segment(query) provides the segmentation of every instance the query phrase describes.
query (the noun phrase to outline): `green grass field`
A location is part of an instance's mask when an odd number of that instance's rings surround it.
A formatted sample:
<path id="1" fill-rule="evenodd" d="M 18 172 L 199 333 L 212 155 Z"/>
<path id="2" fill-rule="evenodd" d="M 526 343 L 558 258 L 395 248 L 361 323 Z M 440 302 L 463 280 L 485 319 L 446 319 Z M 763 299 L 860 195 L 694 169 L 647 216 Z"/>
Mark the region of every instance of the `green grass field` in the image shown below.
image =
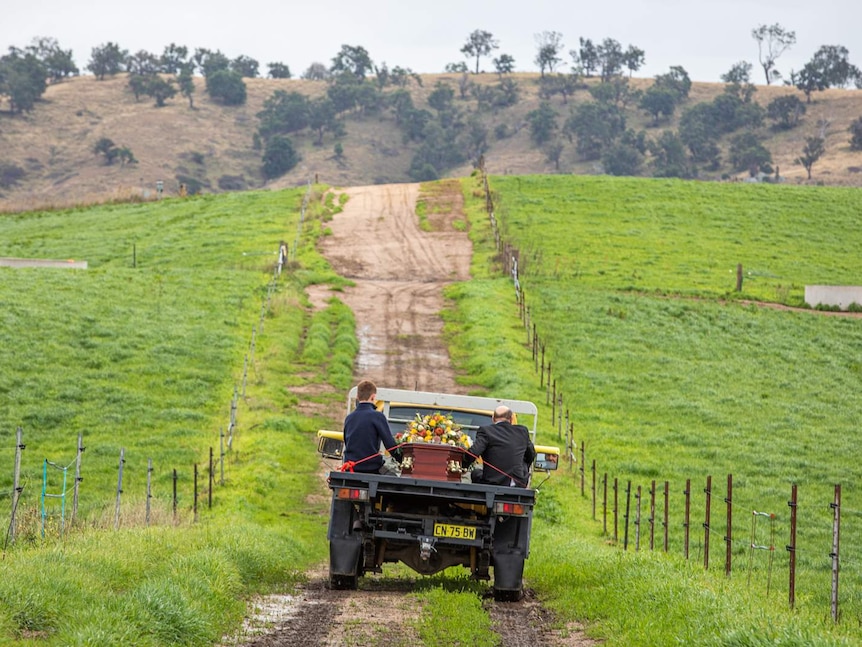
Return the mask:
<path id="1" fill-rule="evenodd" d="M 752 299 L 799 305 L 807 283 L 854 283 L 862 262 L 854 254 L 860 200 L 856 191 L 580 177 L 507 177 L 491 179 L 506 237 L 522 250 L 522 285 L 586 458 L 622 482 L 648 487 L 652 480 L 671 483 L 670 555 L 613 545 L 567 466 L 541 487 L 527 574 L 529 584 L 562 621 L 583 621 L 589 634 L 613 645 L 831 646 L 859 644 L 862 580 L 857 410 L 860 375 L 860 321 L 808 312 L 781 312 L 743 303 Z M 306 503 L 304 495 L 318 487 L 312 431 L 327 422 L 298 416 L 290 387 L 313 381 L 331 384 L 340 403 L 356 348 L 352 314 L 338 301 L 311 315 L 302 288 L 317 281 L 343 285 L 311 245 L 337 204 L 318 195 L 295 261 L 277 283 L 256 342 L 234 448 L 226 460 L 226 483 L 214 487 L 214 506 L 191 523 L 191 470 L 218 444 L 272 277 L 278 243 L 293 241 L 303 191 L 234 194 L 66 212 L 7 216 L 0 219 L 0 256 L 87 259 L 89 270 L 0 270 L 0 510 L 8 510 L 16 426 L 24 428 L 21 535 L 0 561 L 0 645 L 210 645 L 238 627 L 247 595 L 289 588 L 309 565 L 325 558 L 326 511 Z M 450 348 L 465 385 L 541 404 L 540 442 L 559 443 L 532 361 L 510 280 L 501 276 L 476 178 L 463 180 L 474 247 L 473 280 L 450 287 L 445 319 Z M 457 615 L 472 643 L 488 635 L 488 619 L 475 597 L 480 589 L 449 575 L 424 581 L 415 599 L 427 603 L 415 626 L 426 644 L 454 644 L 449 627 Z M 59 535 L 57 505 L 50 510 L 47 539 L 41 540 L 37 513 L 43 461 L 72 462 L 78 433 L 85 434 L 80 526 Z M 832 484 L 842 482 L 842 620 L 835 627 L 829 617 Z M 787 612 L 787 503 L 793 482 L 800 490 L 797 611 Z M 770 576 L 766 553 L 748 553 L 751 509 L 776 513 L 776 550 Z M 734 574 L 724 577 L 724 478 L 734 474 Z M 703 571 L 703 486 L 710 473 L 714 477 L 711 569 Z M 691 560 L 682 557 L 682 488 L 692 478 Z M 119 448 L 126 450 L 121 530 L 112 530 Z M 146 459 L 153 458 L 155 525 L 143 526 Z M 170 515 L 170 473 L 180 472 L 177 528 Z M 742 294 L 734 293 L 737 262 L 747 269 Z"/>
<path id="2" fill-rule="evenodd" d="M 578 476 L 556 475 L 546 490 L 561 511 L 552 531 L 540 527 L 528 570 L 543 593 L 570 617 L 589 620 L 593 632 L 615 644 L 832 644 L 832 633 L 857 638 L 862 582 L 858 440 L 861 321 L 809 312 L 784 312 L 741 303 L 745 298 L 800 304 L 805 283 L 854 284 L 862 263 L 852 252 L 861 235 L 854 223 L 862 199 L 853 191 L 577 177 L 492 177 L 498 215 L 507 239 L 521 251 L 522 286 L 574 428 L 574 442 L 585 444 L 589 485 L 592 459 L 599 473 L 647 491 L 653 481 L 670 481 L 670 556 L 654 558 L 648 551 L 646 521 L 641 528 L 641 553 L 634 555 L 635 527 L 631 524 L 629 554 L 607 553 L 601 520 L 593 521 L 589 491 L 581 498 Z M 533 367 L 510 280 L 496 279 L 487 218 L 480 199 L 470 205 L 476 254 L 473 281 L 449 290 L 456 304 L 449 316 L 458 358 L 470 380 L 498 393 L 547 401 Z M 842 622 L 836 630 L 829 625 L 833 484 L 843 484 L 842 554 Z M 787 614 L 789 519 L 787 502 L 795 482 L 800 490 L 796 615 Z M 733 575 L 724 581 L 726 474 L 734 476 Z M 753 510 L 776 513 L 774 539 L 767 520 L 759 520 L 756 544 L 776 544 L 767 598 L 768 554 L 749 550 Z M 706 476 L 713 475 L 710 572 L 702 577 Z M 686 478 L 692 482 L 690 563 L 682 563 L 684 489 Z M 734 293 L 736 262 L 752 269 L 741 296 Z M 557 428 L 546 424 L 545 442 L 559 442 Z M 465 183 L 465 195 L 479 187 L 473 178 Z M 700 588 L 721 589 L 704 600 Z"/>
<path id="3" fill-rule="evenodd" d="M 0 574 L 0 644 L 91 645 L 210 645 L 236 629 L 245 612 L 244 599 L 253 593 L 287 589 L 325 554 L 326 517 L 295 494 L 319 488 L 312 432 L 325 422 L 298 416 L 289 386 L 330 379 L 341 390 L 349 383 L 355 344 L 352 313 L 337 301 L 311 317 L 302 288 L 308 281 L 339 281 L 313 251 L 313 235 L 299 242 L 298 257 L 273 285 L 279 243 L 294 241 L 304 190 L 162 201 L 156 204 L 101 207 L 80 211 L 8 216 L 0 219 L 0 256 L 87 259 L 89 270 L 0 269 L 0 394 L 0 494 L 5 532 L 9 519 L 16 426 L 23 429 L 21 497 L 15 545 L 6 532 Z M 79 432 L 84 441 L 79 517 L 70 528 L 71 493 L 66 497 L 65 526 L 61 534 L 62 500 L 48 498 L 44 540 L 39 516 L 44 459 L 65 467 L 74 461 Z M 246 396 L 239 400 L 236 431 L 224 464 L 225 484 L 219 484 L 221 469 L 217 464 L 212 510 L 208 509 L 208 451 L 212 446 L 219 460 L 219 435 L 229 423 L 231 400 L 248 361 Z M 313 193 L 305 230 L 315 233 L 331 205 Z M 125 450 L 120 530 L 113 530 L 120 447 Z M 153 460 L 151 525 L 146 527 L 144 508 L 148 458 Z M 199 464 L 198 523 L 192 523 L 194 465 Z M 61 492 L 62 472 L 49 470 L 48 494 Z M 172 470 L 178 471 L 178 513 L 172 517 Z"/>

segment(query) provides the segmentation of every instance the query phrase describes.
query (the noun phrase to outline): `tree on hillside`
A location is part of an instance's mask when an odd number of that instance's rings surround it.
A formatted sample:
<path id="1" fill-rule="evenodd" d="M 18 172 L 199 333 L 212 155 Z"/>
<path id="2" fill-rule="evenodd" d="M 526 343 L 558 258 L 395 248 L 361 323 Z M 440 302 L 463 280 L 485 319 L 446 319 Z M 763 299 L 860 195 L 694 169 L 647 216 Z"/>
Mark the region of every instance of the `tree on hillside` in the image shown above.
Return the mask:
<path id="1" fill-rule="evenodd" d="M 722 131 L 718 123 L 715 105 L 710 102 L 702 102 L 684 110 L 680 118 L 679 137 L 688 149 L 693 163 L 714 171 L 718 169 L 720 164 L 720 150 L 718 143 Z"/>
<path id="2" fill-rule="evenodd" d="M 176 94 L 177 90 L 172 79 L 165 79 L 158 75 L 153 75 L 146 78 L 146 83 L 144 89 L 145 93 L 156 101 L 156 107 L 164 107 L 166 100 L 173 98 Z"/>
<path id="3" fill-rule="evenodd" d="M 544 99 L 550 99 L 555 95 L 559 94 L 564 105 L 568 105 L 568 98 L 572 96 L 582 85 L 578 77 L 574 74 L 558 73 L 559 74 L 549 75 L 540 80 L 539 96 Z"/>
<path id="4" fill-rule="evenodd" d="M 825 141 L 823 137 L 817 136 L 812 137 L 806 137 L 806 143 L 803 148 L 801 156 L 795 159 L 794 162 L 803 166 L 807 172 L 807 179 L 812 180 L 812 170 L 813 166 L 822 156 L 825 152 Z"/>
<path id="5" fill-rule="evenodd" d="M 93 148 L 93 153 L 104 155 L 106 164 L 111 165 L 118 159 L 122 165 L 138 163 L 132 152 L 127 146 L 119 147 L 109 138 L 103 137 L 96 142 Z"/>
<path id="6" fill-rule="evenodd" d="M 780 24 L 776 23 L 770 26 L 761 25 L 752 30 L 752 36 L 756 41 L 758 46 L 759 60 L 764 72 L 767 85 L 770 85 L 772 81 L 782 77 L 775 67 L 776 60 L 786 51 L 796 43 L 796 35 L 794 31 L 785 30 Z"/>
<path id="7" fill-rule="evenodd" d="M 74 63 L 72 50 L 63 50 L 55 38 L 45 37 L 37 37 L 32 40 L 31 45 L 25 49 L 34 55 L 44 66 L 52 82 L 57 82 L 68 77 L 79 75 L 79 69 Z"/>
<path id="8" fill-rule="evenodd" d="M 540 68 L 541 77 L 544 78 L 546 69 L 550 73 L 554 72 L 556 67 L 562 60 L 559 55 L 563 47 L 562 42 L 563 35 L 555 31 L 546 31 L 534 35 L 538 50 L 536 57 L 534 60 L 535 64 Z"/>
<path id="9" fill-rule="evenodd" d="M 589 87 L 589 93 L 599 102 L 612 104 L 621 109 L 625 109 L 630 103 L 641 100 L 642 92 L 631 87 L 629 79 L 622 77 L 616 77 L 607 83 L 603 83 Z"/>
<path id="10" fill-rule="evenodd" d="M 467 65 L 462 61 L 458 61 L 460 62 L 448 63 L 444 66 L 444 73 L 451 73 L 464 74 L 469 73 L 469 69 Z"/>
<path id="11" fill-rule="evenodd" d="M 256 115 L 260 121 L 258 132 L 265 141 L 276 135 L 299 132 L 309 126 L 310 116 L 310 105 L 308 97 L 298 92 L 287 92 L 283 90 L 277 90 L 269 98 L 264 101 L 263 109 Z M 330 106 L 334 107 L 330 100 Z"/>
<path id="12" fill-rule="evenodd" d="M 289 66 L 280 62 L 271 62 L 267 64 L 268 70 L 268 77 L 274 79 L 288 79 L 292 78 Z"/>
<path id="13" fill-rule="evenodd" d="M 231 70 L 238 73 L 244 78 L 257 78 L 259 73 L 259 62 L 253 58 L 245 55 L 241 55 L 231 61 L 230 66 Z"/>
<path id="14" fill-rule="evenodd" d="M 862 117 L 859 117 L 850 124 L 848 130 L 851 134 L 850 145 L 851 150 L 862 150 Z"/>
<path id="15" fill-rule="evenodd" d="M 503 75 L 510 74 L 514 71 L 515 61 L 514 57 L 507 54 L 501 54 L 500 56 L 492 60 L 495 70 L 500 78 L 502 79 Z"/>
<path id="16" fill-rule="evenodd" d="M 606 173 L 616 176 L 631 176 L 638 175 L 641 171 L 647 149 L 646 139 L 644 131 L 637 133 L 631 130 L 627 130 L 620 139 L 609 146 L 602 155 L 601 160 Z"/>
<path id="17" fill-rule="evenodd" d="M 613 38 L 605 38 L 600 45 L 597 46 L 597 52 L 600 71 L 600 77 L 602 82 L 608 82 L 614 77 L 620 74 L 623 66 L 624 54 L 621 44 Z"/>
<path id="18" fill-rule="evenodd" d="M 330 76 L 329 69 L 322 63 L 318 62 L 314 62 L 309 65 L 309 67 L 302 73 L 301 78 L 307 80 L 328 80 Z"/>
<path id="19" fill-rule="evenodd" d="M 665 130 L 658 139 L 649 141 L 648 148 L 652 159 L 651 164 L 654 177 L 673 177 L 687 179 L 695 177 L 696 172 L 690 163 L 686 154 L 684 144 L 676 132 L 669 130 Z"/>
<path id="20" fill-rule="evenodd" d="M 480 61 L 482 57 L 489 56 L 492 51 L 499 48 L 498 42 L 494 38 L 492 33 L 487 31 L 477 29 L 470 33 L 465 44 L 460 50 L 466 57 L 475 59 L 475 73 L 478 74 L 480 70 Z"/>
<path id="21" fill-rule="evenodd" d="M 112 76 L 124 71 L 125 62 L 128 58 L 128 51 L 120 48 L 116 43 L 109 42 L 91 50 L 91 57 L 86 68 L 96 76 L 98 80 L 103 80 L 105 76 Z"/>
<path id="22" fill-rule="evenodd" d="M 862 72 L 854 65 L 849 62 L 849 52 L 845 46 L 821 46 L 809 62 L 802 69 L 799 73 L 791 75 L 791 80 L 796 87 L 805 93 L 808 103 L 810 103 L 811 95 L 814 91 L 822 91 L 831 87 L 844 87 L 862 76 Z"/>
<path id="23" fill-rule="evenodd" d="M 193 73 L 193 63 L 188 62 L 182 66 L 178 75 L 177 76 L 177 81 L 180 93 L 189 100 L 189 108 L 194 109 L 193 96 L 195 88 Z"/>
<path id="24" fill-rule="evenodd" d="M 172 43 L 166 46 L 159 60 L 159 71 L 163 73 L 170 74 L 179 75 L 182 71 L 189 63 L 189 51 L 187 47 L 178 45 Z"/>
<path id="25" fill-rule="evenodd" d="M 663 89 L 670 91 L 676 98 L 676 102 L 680 103 L 688 98 L 689 93 L 692 83 L 686 70 L 681 66 L 671 66 L 670 71 L 665 74 L 660 74 L 655 77 L 655 85 Z"/>
<path id="26" fill-rule="evenodd" d="M 215 73 L 221 71 L 230 71 L 231 60 L 219 50 L 214 51 L 204 48 L 197 48 L 192 58 L 197 68 L 205 78 L 209 79 Z"/>
<path id="27" fill-rule="evenodd" d="M 656 83 L 647 89 L 642 96 L 638 106 L 653 117 L 653 125 L 657 127 L 659 125 L 661 116 L 668 119 L 673 115 L 677 104 L 677 94 L 669 89 L 660 86 Z"/>
<path id="28" fill-rule="evenodd" d="M 764 147 L 759 137 L 750 130 L 734 136 L 731 140 L 728 159 L 735 171 L 748 171 L 751 177 L 756 176 L 758 172 L 772 174 L 772 154 Z"/>
<path id="29" fill-rule="evenodd" d="M 557 112 L 552 108 L 548 102 L 541 102 L 539 108 L 528 113 L 526 117 L 529 125 L 531 139 L 536 145 L 541 146 L 547 143 L 552 139 L 559 128 L 557 121 L 558 117 Z"/>
<path id="30" fill-rule="evenodd" d="M 319 97 L 310 101 L 308 105 L 308 112 L 309 116 L 308 123 L 310 129 L 317 133 L 317 138 L 314 142 L 316 146 L 322 146 L 324 134 L 327 130 L 334 132 L 341 132 L 341 125 L 336 118 L 335 108 L 331 100 L 327 97 Z"/>
<path id="31" fill-rule="evenodd" d="M 625 132 L 626 128 L 625 118 L 621 110 L 613 104 L 594 102 L 586 102 L 578 105 L 566 121 L 563 128 L 563 134 L 571 141 L 577 138 L 576 151 L 586 160 L 598 160 L 606 148 Z"/>
<path id="32" fill-rule="evenodd" d="M 622 62 L 625 68 L 629 70 L 629 77 L 631 78 L 634 72 L 637 72 L 645 63 L 645 51 L 631 44 L 627 49 L 623 54 Z"/>
<path id="33" fill-rule="evenodd" d="M 775 122 L 775 127 L 781 129 L 788 130 L 797 126 L 801 117 L 806 111 L 806 105 L 795 95 L 787 95 L 776 98 L 767 105 L 767 116 Z"/>
<path id="34" fill-rule="evenodd" d="M 408 67 L 394 66 L 390 72 L 390 79 L 392 84 L 400 88 L 404 88 L 410 83 L 411 79 L 421 88 L 423 84 L 421 76 Z"/>
<path id="35" fill-rule="evenodd" d="M 160 68 L 160 62 L 157 56 L 144 50 L 140 50 L 134 54 L 130 56 L 126 59 L 125 66 L 126 71 L 131 74 L 143 75 L 152 75 L 157 73 Z"/>
<path id="36" fill-rule="evenodd" d="M 342 45 L 341 49 L 338 53 L 332 60 L 332 65 L 329 71 L 334 75 L 338 76 L 346 74 L 360 80 L 364 80 L 368 74 L 375 68 L 367 50 L 361 46 Z"/>
<path id="37" fill-rule="evenodd" d="M 728 84 L 736 84 L 741 85 L 751 83 L 751 72 L 753 68 L 752 64 L 746 61 L 739 61 L 732 66 L 728 71 L 720 76 L 721 81 Z"/>
<path id="38" fill-rule="evenodd" d="M 293 168 L 300 161 L 300 157 L 289 138 L 282 135 L 277 135 L 267 142 L 263 158 L 263 174 L 268 179 L 272 179 L 283 175 Z"/>
<path id="39" fill-rule="evenodd" d="M 43 63 L 31 52 L 23 52 L 15 48 L 10 48 L 10 53 L 0 58 L 0 94 L 8 97 L 11 113 L 29 112 L 45 92 L 47 85 L 46 81 L 47 73 Z"/>
<path id="40" fill-rule="evenodd" d="M 442 81 L 438 81 L 431 92 L 428 97 L 428 105 L 438 111 L 438 113 L 452 108 L 455 94 L 454 89 L 447 83 Z"/>
<path id="41" fill-rule="evenodd" d="M 598 49 L 591 40 L 581 37 L 579 40 L 580 48 L 577 50 L 570 50 L 570 55 L 573 60 L 573 68 L 580 74 L 588 78 L 592 77 L 599 68 L 599 58 Z"/>
<path id="42" fill-rule="evenodd" d="M 220 69 L 206 77 L 206 88 L 207 92 L 213 100 L 224 105 L 241 105 L 246 102 L 247 94 L 246 86 L 240 74 L 226 69 Z"/>

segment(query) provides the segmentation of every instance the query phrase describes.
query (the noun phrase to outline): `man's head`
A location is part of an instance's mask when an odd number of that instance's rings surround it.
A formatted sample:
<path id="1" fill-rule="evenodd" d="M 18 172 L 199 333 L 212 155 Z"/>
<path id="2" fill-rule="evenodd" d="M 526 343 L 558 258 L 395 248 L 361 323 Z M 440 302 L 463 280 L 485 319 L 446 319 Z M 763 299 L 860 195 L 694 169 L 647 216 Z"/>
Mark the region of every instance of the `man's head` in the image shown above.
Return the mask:
<path id="1" fill-rule="evenodd" d="M 497 407 L 494 411 L 492 420 L 493 422 L 506 421 L 511 422 L 513 415 L 511 409 L 503 405 Z"/>
<path id="2" fill-rule="evenodd" d="M 377 389 L 375 384 L 369 380 L 361 380 L 357 387 L 357 400 L 361 402 L 373 402 L 376 396 Z"/>

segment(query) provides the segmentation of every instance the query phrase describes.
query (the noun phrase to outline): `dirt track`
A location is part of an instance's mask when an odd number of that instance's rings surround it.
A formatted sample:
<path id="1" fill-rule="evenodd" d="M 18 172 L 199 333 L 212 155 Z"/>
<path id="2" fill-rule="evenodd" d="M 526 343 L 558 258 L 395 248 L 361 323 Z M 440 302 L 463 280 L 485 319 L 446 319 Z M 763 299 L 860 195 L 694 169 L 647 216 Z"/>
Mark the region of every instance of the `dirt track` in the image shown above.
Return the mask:
<path id="1" fill-rule="evenodd" d="M 331 224 L 333 235 L 325 238 L 321 251 L 340 274 L 352 279 L 357 285 L 337 294 L 355 313 L 360 346 L 355 378 L 370 378 L 381 386 L 438 391 L 460 392 L 441 336 L 442 322 L 438 314 L 443 306 L 442 288 L 449 282 L 468 279 L 472 248 L 466 233 L 457 232 L 450 224 L 460 215 L 461 194 L 448 196 L 456 211 L 434 217 L 434 233 L 420 230 L 415 212 L 419 185 L 386 185 L 346 189 L 350 199 Z M 309 574 L 309 581 L 291 596 L 272 596 L 260 602 L 258 615 L 250 620 L 245 644 L 249 647 L 270 647 L 291 645 L 416 646 L 421 644 L 415 629 L 402 621 L 410 612 L 412 581 L 375 576 L 362 577 L 359 591 L 332 591 L 327 588 L 326 566 Z M 528 589 L 522 602 L 496 603 L 488 597 L 483 602 L 503 647 L 580 646 L 595 645 L 571 626 L 564 632 L 551 628 L 552 618 Z M 328 290 L 314 290 L 309 296 L 318 308 L 332 295 Z M 249 641 L 256 632 L 263 634 Z"/>

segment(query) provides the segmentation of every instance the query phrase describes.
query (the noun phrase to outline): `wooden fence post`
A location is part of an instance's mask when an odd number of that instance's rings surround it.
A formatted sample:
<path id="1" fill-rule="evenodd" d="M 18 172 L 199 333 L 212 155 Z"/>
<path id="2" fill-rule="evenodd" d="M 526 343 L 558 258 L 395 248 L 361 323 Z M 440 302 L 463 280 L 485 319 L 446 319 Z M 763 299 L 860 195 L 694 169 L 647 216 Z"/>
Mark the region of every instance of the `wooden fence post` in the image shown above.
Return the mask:
<path id="1" fill-rule="evenodd" d="M 603 536 L 607 536 L 607 506 L 608 500 L 607 496 L 608 492 L 608 475 L 606 471 L 603 476 L 603 504 L 602 508 L 603 512 Z"/>
<path id="2" fill-rule="evenodd" d="M 664 498 L 663 521 L 663 531 L 664 535 L 663 548 L 665 553 L 667 553 L 669 549 L 669 481 L 664 481 Z"/>
<path id="3" fill-rule="evenodd" d="M 704 533 L 704 569 L 707 570 L 709 565 L 709 541 L 710 537 L 711 499 L 711 475 L 708 475 L 707 478 L 705 491 L 705 510 Z"/>
<path id="4" fill-rule="evenodd" d="M 580 464 L 579 468 L 580 474 L 580 483 L 581 493 L 583 497 L 585 494 L 585 442 L 581 440 L 580 451 Z"/>
<path id="5" fill-rule="evenodd" d="M 596 518 L 596 493 L 597 495 L 596 486 L 596 461 L 597 460 L 593 459 L 591 469 L 592 483 L 591 487 L 592 493 L 592 518 L 595 522 Z"/>
<path id="6" fill-rule="evenodd" d="M 194 465 L 194 478 L 193 501 L 193 518 L 194 522 L 198 522 L 198 465 L 196 462 Z"/>
<path id="7" fill-rule="evenodd" d="M 624 518 L 624 550 L 627 550 L 628 544 L 629 523 L 630 511 L 631 487 L 631 480 L 627 481 L 626 494 L 626 506 Z"/>
<path id="8" fill-rule="evenodd" d="M 618 478 L 616 477 L 614 478 L 613 489 L 614 496 L 613 507 L 613 533 L 614 543 L 618 543 Z"/>
<path id="9" fill-rule="evenodd" d="M 19 426 L 16 430 L 16 441 L 15 456 L 13 477 L 12 508 L 9 532 L 9 539 L 12 544 L 15 544 L 16 530 L 16 513 L 20 495 L 23 489 L 20 485 L 20 477 L 21 455 L 26 446 L 23 443 L 23 429 Z"/>
<path id="10" fill-rule="evenodd" d="M 642 489 L 639 484 L 636 491 L 636 507 L 635 530 L 635 552 L 639 551 L 640 538 L 641 518 L 642 496 Z"/>
<path id="11" fill-rule="evenodd" d="M 654 551 L 654 539 L 655 517 L 655 506 L 656 484 L 655 480 L 652 479 L 650 491 L 650 505 L 649 522 L 650 530 L 649 545 L 650 551 Z"/>

